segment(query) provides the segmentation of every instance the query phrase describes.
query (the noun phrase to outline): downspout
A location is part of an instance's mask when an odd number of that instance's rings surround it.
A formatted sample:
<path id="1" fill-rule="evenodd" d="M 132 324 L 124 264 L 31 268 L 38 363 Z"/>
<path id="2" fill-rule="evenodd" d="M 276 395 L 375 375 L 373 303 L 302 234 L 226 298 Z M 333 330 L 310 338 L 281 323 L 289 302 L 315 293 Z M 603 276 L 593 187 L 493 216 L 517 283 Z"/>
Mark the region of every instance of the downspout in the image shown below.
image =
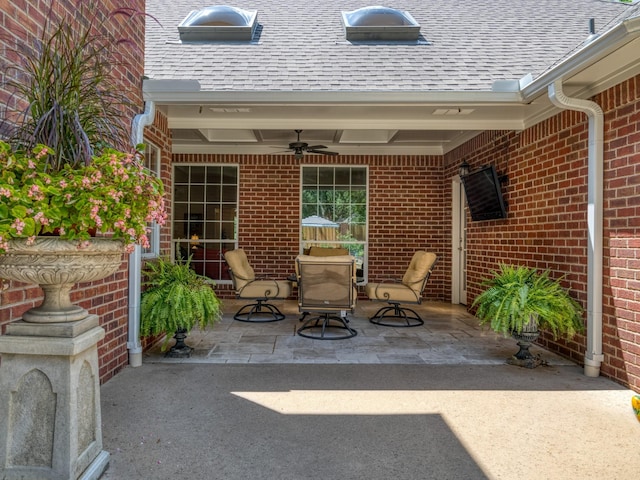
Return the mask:
<path id="1" fill-rule="evenodd" d="M 602 109 L 597 103 L 587 100 L 567 97 L 562 91 L 562 79 L 557 79 L 548 86 L 548 95 L 552 103 L 560 108 L 578 111 L 586 113 L 588 117 L 588 184 L 587 229 L 588 239 L 587 306 L 587 337 L 584 372 L 586 376 L 593 377 L 599 376 L 602 362 L 604 358 L 602 350 L 602 308 L 603 284 L 602 280 L 603 270 L 603 146 L 604 117 Z"/>
<path id="2" fill-rule="evenodd" d="M 129 256 L 129 278 L 128 297 L 129 301 L 128 318 L 128 335 L 127 346 L 129 353 L 129 365 L 132 367 L 138 367 L 142 365 L 142 348 L 140 340 L 140 309 L 141 287 L 141 274 L 142 254 L 140 245 L 136 245 L 134 250 Z M 155 113 L 155 105 L 153 101 L 147 101 L 145 104 L 145 109 L 144 113 L 136 115 L 133 120 L 132 126 L 131 143 L 135 146 L 144 142 L 144 127 L 153 124 Z"/>

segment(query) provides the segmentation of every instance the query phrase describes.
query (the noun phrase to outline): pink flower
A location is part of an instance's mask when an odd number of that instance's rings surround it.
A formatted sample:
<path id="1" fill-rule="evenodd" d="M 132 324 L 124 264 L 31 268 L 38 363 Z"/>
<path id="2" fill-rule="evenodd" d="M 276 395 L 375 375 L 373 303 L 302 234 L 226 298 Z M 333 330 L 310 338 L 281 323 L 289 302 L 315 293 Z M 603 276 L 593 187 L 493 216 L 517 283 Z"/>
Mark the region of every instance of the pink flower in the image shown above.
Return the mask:
<path id="1" fill-rule="evenodd" d="M 40 189 L 38 185 L 31 185 L 27 194 L 28 197 L 38 201 L 44 199 L 44 195 Z"/>
<path id="2" fill-rule="evenodd" d="M 31 236 L 27 238 L 26 243 L 28 245 L 33 245 L 35 243 L 36 237 L 37 236 Z"/>
<path id="3" fill-rule="evenodd" d="M 25 222 L 20 219 L 16 219 L 12 224 L 11 227 L 15 229 L 17 235 L 21 235 L 25 226 Z"/>
<path id="4" fill-rule="evenodd" d="M 35 215 L 34 216 L 34 220 L 42 225 L 49 225 L 49 219 L 45 217 L 43 212 L 39 212 Z"/>

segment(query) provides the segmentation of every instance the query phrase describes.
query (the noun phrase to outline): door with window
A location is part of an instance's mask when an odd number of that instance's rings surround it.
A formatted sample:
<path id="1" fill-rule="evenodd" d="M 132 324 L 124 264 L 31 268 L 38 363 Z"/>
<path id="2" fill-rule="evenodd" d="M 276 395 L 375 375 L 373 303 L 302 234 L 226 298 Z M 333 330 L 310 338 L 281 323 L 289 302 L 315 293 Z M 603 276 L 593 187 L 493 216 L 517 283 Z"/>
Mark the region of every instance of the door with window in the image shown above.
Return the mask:
<path id="1" fill-rule="evenodd" d="M 356 258 L 358 283 L 366 282 L 367 274 L 367 167 L 357 166 L 301 166 L 301 226 L 300 230 L 301 248 L 303 253 L 313 246 L 340 248 L 345 248 Z"/>

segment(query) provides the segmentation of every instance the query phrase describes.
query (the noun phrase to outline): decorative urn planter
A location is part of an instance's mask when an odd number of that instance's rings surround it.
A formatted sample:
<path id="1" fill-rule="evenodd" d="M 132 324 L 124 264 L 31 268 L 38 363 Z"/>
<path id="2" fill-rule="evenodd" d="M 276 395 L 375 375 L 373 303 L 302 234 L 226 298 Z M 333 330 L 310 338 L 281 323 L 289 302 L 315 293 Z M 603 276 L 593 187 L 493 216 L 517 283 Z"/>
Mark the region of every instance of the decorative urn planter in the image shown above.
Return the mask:
<path id="1" fill-rule="evenodd" d="M 93 238 L 88 242 L 61 239 L 56 237 L 38 237 L 29 245 L 26 239 L 9 239 L 9 250 L 0 256 L 0 277 L 22 282 L 38 284 L 44 292 L 44 299 L 41 305 L 23 313 L 23 321 L 34 323 L 53 323 L 78 321 L 87 317 L 88 311 L 70 302 L 70 291 L 75 283 L 95 281 L 106 277 L 116 272 L 121 265 L 124 245 L 120 240 L 108 238 Z"/>
<path id="2" fill-rule="evenodd" d="M 542 363 L 541 359 L 537 356 L 532 354 L 529 350 L 532 343 L 536 341 L 540 334 L 536 315 L 531 315 L 528 323 L 524 324 L 521 332 L 512 331 L 512 336 L 516 341 L 520 349 L 515 355 L 507 360 L 509 364 L 522 366 L 528 368 L 534 368 L 538 366 Z"/>

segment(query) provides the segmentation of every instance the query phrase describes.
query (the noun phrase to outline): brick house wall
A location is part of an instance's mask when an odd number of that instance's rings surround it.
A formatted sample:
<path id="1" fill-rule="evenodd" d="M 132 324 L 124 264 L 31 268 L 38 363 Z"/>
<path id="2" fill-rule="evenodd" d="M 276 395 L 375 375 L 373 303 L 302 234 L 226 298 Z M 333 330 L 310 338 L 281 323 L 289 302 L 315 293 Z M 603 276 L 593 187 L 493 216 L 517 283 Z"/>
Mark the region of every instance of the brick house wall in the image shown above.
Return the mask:
<path id="1" fill-rule="evenodd" d="M 502 262 L 527 265 L 541 269 L 550 269 L 554 278 L 564 275 L 563 284 L 586 309 L 587 297 L 587 185 L 588 123 L 586 115 L 578 112 L 565 111 L 522 132 L 484 132 L 471 141 L 445 156 L 448 178 L 452 178 L 464 159 L 474 167 L 493 163 L 499 172 L 508 175 L 508 182 L 503 188 L 508 207 L 508 219 L 468 223 L 467 237 L 468 257 L 467 269 L 469 298 L 473 299 L 481 291 L 478 283 Z M 604 362 L 601 369 L 602 374 L 635 389 L 640 390 L 640 250 L 640 114 L 640 75 L 591 99 L 603 108 L 605 121 L 604 160 L 604 255 L 603 344 Z M 580 364 L 584 358 L 585 338 L 579 335 L 570 341 L 543 336 L 540 341 L 543 345 Z"/>
<path id="2" fill-rule="evenodd" d="M 101 382 L 105 382 L 125 366 L 128 362 L 127 348 L 128 284 L 128 269 L 127 258 L 123 257 L 122 267 L 113 275 L 100 281 L 76 285 L 71 296 L 72 300 L 100 317 L 101 326 L 106 330 L 106 336 L 98 345 Z M 52 17 L 57 18 L 63 15 L 78 16 L 76 22 L 81 22 L 79 5 L 88 6 L 89 2 L 66 0 L 49 1 L 24 0 L 3 3 L 0 14 L 0 105 L 3 110 L 1 114 L 9 118 L 13 109 L 20 105 L 20 99 L 11 96 L 4 86 L 10 75 L 17 74 L 10 67 L 15 65 L 16 59 L 14 52 L 17 43 L 31 45 L 40 35 L 50 8 Z M 127 114 L 131 119 L 142 110 L 141 86 L 144 64 L 144 36 L 145 28 L 143 15 L 130 18 L 123 16 L 114 16 L 105 23 L 114 35 L 128 40 L 121 48 L 120 52 L 124 61 L 114 72 L 114 76 L 125 91 L 133 105 Z M 0 327 L 21 317 L 24 311 L 39 304 L 42 299 L 40 288 L 33 285 L 5 281 L 6 289 L 0 293 Z M 129 0 L 125 2 L 114 0 L 100 0 L 90 10 L 98 15 L 107 15 L 121 6 L 144 12 L 145 0 Z"/>
<path id="3" fill-rule="evenodd" d="M 405 271 L 415 250 L 424 249 L 436 252 L 442 259 L 435 271 L 424 296 L 429 299 L 445 301 L 450 299 L 450 245 L 445 196 L 440 192 L 443 179 L 443 171 L 440 156 L 342 156 L 338 157 L 306 156 L 301 163 L 290 156 L 174 154 L 173 163 L 239 164 L 239 201 L 238 224 L 239 246 L 245 249 L 256 274 L 284 278 L 294 272 L 294 258 L 300 253 L 300 168 L 301 164 L 369 166 L 369 281 L 378 281 L 389 278 L 401 278 Z M 217 285 L 216 290 L 221 298 L 233 298 L 233 292 L 230 285 Z"/>

